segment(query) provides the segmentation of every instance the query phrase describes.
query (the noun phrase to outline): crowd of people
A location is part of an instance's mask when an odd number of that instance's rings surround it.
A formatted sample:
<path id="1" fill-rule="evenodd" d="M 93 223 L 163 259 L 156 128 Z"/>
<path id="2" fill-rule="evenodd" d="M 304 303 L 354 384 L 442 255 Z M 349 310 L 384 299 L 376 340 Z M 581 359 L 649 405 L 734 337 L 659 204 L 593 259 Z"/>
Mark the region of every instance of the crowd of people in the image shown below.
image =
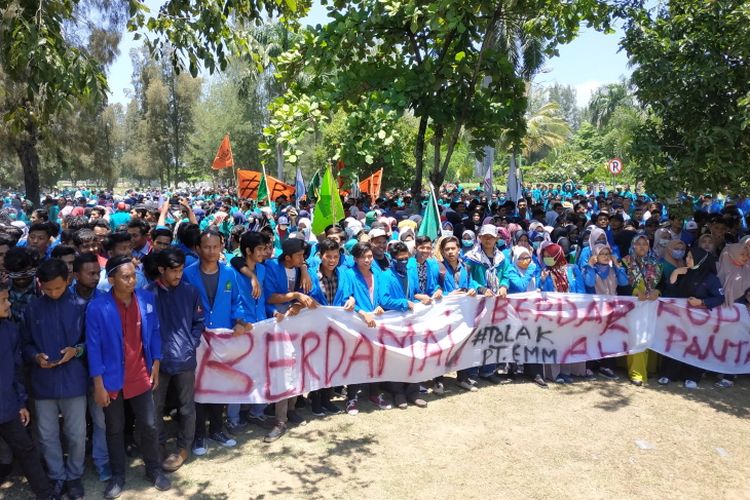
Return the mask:
<path id="1" fill-rule="evenodd" d="M 117 498 L 124 488 L 128 452 L 138 450 L 154 488 L 167 491 L 171 485 L 167 474 L 178 470 L 189 457 L 206 455 L 209 445 L 235 447 L 235 437 L 251 424 L 266 429 L 265 443 L 281 438 L 289 426 L 305 424 L 304 406 L 316 417 L 346 412 L 355 416 L 366 401 L 380 409 L 426 407 L 425 386 L 442 395 L 449 380 L 442 377 L 420 384 L 396 381 L 327 388 L 266 405 L 200 404 L 194 402 L 196 350 L 206 329 L 231 329 L 234 335 L 253 335 L 253 324 L 272 317 L 279 321 L 319 305 L 340 306 L 373 327 L 384 310 L 409 311 L 418 302 L 429 305 L 449 294 L 505 296 L 534 290 L 605 295 L 633 295 L 644 301 L 664 296 L 685 298 L 690 307 L 711 309 L 740 303 L 750 307 L 750 198 L 685 197 L 678 207 L 669 207 L 626 186 L 611 190 L 571 183 L 527 186 L 518 202 L 448 184 L 439 190 L 440 232 L 432 239 L 422 226 L 425 207 L 405 192 L 391 191 L 373 200 L 368 195 L 344 200 L 346 216 L 318 235 L 312 234 L 312 203 L 283 196 L 266 205 L 239 198 L 232 189 L 190 189 L 177 193 L 129 191 L 121 195 L 83 189 L 46 196 L 35 210 L 21 195 L 7 192 L 0 203 L 0 474 L 5 478 L 15 458 L 37 498 L 82 498 L 86 455 L 105 484 L 104 498 Z M 477 391 L 482 385 L 527 380 L 541 386 L 572 383 L 579 377 L 617 379 L 620 361 L 630 383 L 641 386 L 652 373 L 660 385 L 679 380 L 687 390 L 698 386 L 704 375 L 698 368 L 648 352 L 569 365 L 489 365 L 458 371 L 454 384 L 467 391 Z M 717 374 L 716 386 L 730 388 L 734 378 Z M 688 216 L 678 210 L 693 204 Z"/>

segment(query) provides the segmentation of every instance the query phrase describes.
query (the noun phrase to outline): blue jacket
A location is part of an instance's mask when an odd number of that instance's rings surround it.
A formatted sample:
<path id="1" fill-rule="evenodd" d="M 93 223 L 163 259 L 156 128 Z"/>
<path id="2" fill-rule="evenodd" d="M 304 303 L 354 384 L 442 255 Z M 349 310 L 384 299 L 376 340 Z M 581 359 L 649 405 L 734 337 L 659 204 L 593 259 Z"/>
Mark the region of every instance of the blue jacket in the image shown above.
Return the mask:
<path id="1" fill-rule="evenodd" d="M 179 249 L 182 250 L 185 255 L 185 261 L 184 268 L 186 269 L 194 264 L 199 261 L 199 256 L 192 250 L 182 243 L 178 241 L 174 246 Z"/>
<path id="2" fill-rule="evenodd" d="M 472 279 L 464 262 L 459 259 L 458 264 L 458 269 L 453 269 L 448 262 L 444 260 L 442 263 L 439 263 L 439 279 L 440 286 L 444 293 L 449 293 L 458 289 L 477 289 L 477 283 Z M 458 281 L 456 281 L 456 272 L 458 272 Z"/>
<path id="3" fill-rule="evenodd" d="M 252 293 L 252 281 L 238 270 L 234 263 L 240 261 L 244 262 L 244 259 L 236 257 L 232 261 L 233 269 L 236 274 L 238 284 L 240 288 L 240 297 L 243 302 L 244 320 L 249 323 L 253 323 L 261 321 L 269 317 L 266 310 L 266 303 L 267 295 L 265 287 L 263 285 L 267 270 L 263 263 L 257 263 L 255 267 L 255 275 L 261 285 L 261 293 L 258 299 L 253 298 Z"/>
<path id="4" fill-rule="evenodd" d="M 21 353 L 21 337 L 16 325 L 8 319 L 0 319 L 0 423 L 5 423 L 19 418 L 19 410 L 26 406 L 27 397 L 23 382 L 23 365 Z"/>
<path id="5" fill-rule="evenodd" d="M 353 296 L 353 289 L 354 275 L 352 270 L 345 267 L 338 266 L 334 271 L 338 277 L 338 286 L 333 303 L 328 303 L 326 296 L 321 287 L 320 280 L 318 276 L 318 272 L 311 272 L 312 289 L 309 295 L 321 305 L 330 306 L 343 306 L 348 299 Z"/>
<path id="6" fill-rule="evenodd" d="M 569 283 L 569 289 L 568 293 L 586 293 L 586 290 L 583 276 L 578 266 L 572 264 L 568 264 L 566 270 Z M 541 280 L 541 290 L 545 292 L 555 292 L 554 283 L 550 274 L 545 279 Z"/>
<path id="7" fill-rule="evenodd" d="M 102 376 L 105 389 L 109 392 L 114 392 L 122 389 L 124 382 L 124 361 L 123 332 L 118 308 L 112 291 L 111 292 L 97 297 L 88 304 L 86 315 L 86 345 L 90 378 Z M 141 319 L 141 335 L 146 368 L 150 374 L 154 360 L 161 360 L 161 341 L 159 320 L 155 297 L 152 293 L 144 290 L 136 289 L 135 294 Z"/>
<path id="8" fill-rule="evenodd" d="M 415 257 L 411 257 L 407 264 L 407 274 L 409 278 L 408 300 L 413 300 L 416 293 L 422 293 L 431 296 L 440 288 L 439 279 L 439 271 L 437 259 L 430 258 L 425 261 L 427 274 L 426 285 L 425 290 L 419 290 L 418 270 L 417 268 L 418 264 Z"/>
<path id="9" fill-rule="evenodd" d="M 369 289 L 363 275 L 356 266 L 352 271 L 354 276 L 353 287 L 353 294 L 355 298 L 355 312 L 362 310 L 366 312 L 372 312 L 377 306 L 381 306 L 385 310 L 391 310 L 404 311 L 408 310 L 408 301 L 398 280 L 393 274 L 391 270 L 385 271 L 373 271 L 374 294 L 374 301 L 370 299 Z"/>
<path id="10" fill-rule="evenodd" d="M 153 293 L 156 297 L 156 305 L 159 319 L 162 357 L 159 370 L 170 375 L 195 370 L 197 365 L 196 358 L 196 350 L 200 343 L 204 329 L 203 316 L 203 307 L 197 290 L 183 279 L 175 288 L 167 288 L 157 281 L 148 286 L 147 290 Z"/>
<path id="11" fill-rule="evenodd" d="M 582 272 L 586 289 L 586 293 L 596 294 L 595 286 L 596 284 L 597 270 L 593 267 L 587 264 L 583 268 Z M 602 276 L 603 279 L 607 279 L 608 273 L 611 272 L 615 272 L 616 280 L 618 286 L 627 286 L 628 282 L 627 271 L 622 267 L 617 268 L 609 267 L 606 276 Z"/>
<path id="12" fill-rule="evenodd" d="M 265 261 L 266 273 L 263 283 L 264 290 L 266 297 L 266 301 L 275 293 L 281 294 L 285 294 L 292 291 L 300 292 L 300 270 L 295 268 L 295 285 L 293 289 L 289 290 L 285 266 L 277 259 L 274 259 Z M 266 311 L 268 317 L 272 317 L 275 311 L 286 311 L 285 307 L 278 307 L 282 304 L 271 304 L 266 302 Z"/>
<path id="13" fill-rule="evenodd" d="M 508 269 L 508 280 L 509 284 L 508 291 L 509 294 L 516 293 L 523 293 L 527 291 L 533 278 L 534 280 L 535 278 L 536 288 L 539 288 L 539 277 L 540 269 L 535 263 L 531 262 L 528 268 L 522 273 L 515 264 L 511 264 Z"/>
<path id="14" fill-rule="evenodd" d="M 75 357 L 63 364 L 53 368 L 41 368 L 35 359 L 38 354 L 45 353 L 51 362 L 57 361 L 62 357 L 61 350 L 66 347 L 73 347 L 84 344 L 86 301 L 67 290 L 59 299 L 53 300 L 46 296 L 35 297 L 29 304 L 21 327 L 24 341 L 23 354 L 25 360 L 30 366 L 31 395 L 36 399 L 66 399 L 86 395 L 88 386 L 88 377 L 86 364 L 84 358 Z"/>
<path id="15" fill-rule="evenodd" d="M 204 321 L 206 329 L 216 329 L 221 328 L 232 329 L 238 320 L 244 320 L 245 314 L 236 275 L 232 268 L 226 265 L 218 264 L 219 274 L 217 288 L 213 306 L 209 302 L 208 296 L 203 284 L 200 271 L 200 261 L 184 269 L 183 279 L 197 289 L 204 308 Z"/>

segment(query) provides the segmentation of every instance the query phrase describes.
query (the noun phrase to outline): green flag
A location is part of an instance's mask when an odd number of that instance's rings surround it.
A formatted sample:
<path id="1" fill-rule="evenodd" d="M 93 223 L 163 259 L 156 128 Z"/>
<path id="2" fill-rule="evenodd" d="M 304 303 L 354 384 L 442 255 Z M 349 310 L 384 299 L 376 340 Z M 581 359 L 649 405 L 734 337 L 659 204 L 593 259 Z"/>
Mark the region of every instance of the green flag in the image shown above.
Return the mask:
<path id="1" fill-rule="evenodd" d="M 312 178 L 309 183 L 307 189 L 307 195 L 308 199 L 312 199 L 317 200 L 319 196 L 321 181 L 319 170 L 317 170 Z"/>
<path id="2" fill-rule="evenodd" d="M 259 202 L 264 200 L 268 201 L 268 185 L 265 172 L 265 169 L 263 169 L 263 173 L 258 187 L 257 195 L 257 199 Z"/>
<path id="3" fill-rule="evenodd" d="M 318 198 L 314 208 L 312 227 L 313 234 L 318 235 L 324 232 L 327 226 L 334 224 L 345 217 L 343 205 L 340 197 L 336 180 L 332 175 L 330 167 L 328 167 L 322 179 Z"/>
<path id="4" fill-rule="evenodd" d="M 417 235 L 420 236 L 428 236 L 434 243 L 441 234 L 441 228 L 440 217 L 436 197 L 432 186 L 430 183 L 430 193 L 422 220 L 419 227 Z"/>

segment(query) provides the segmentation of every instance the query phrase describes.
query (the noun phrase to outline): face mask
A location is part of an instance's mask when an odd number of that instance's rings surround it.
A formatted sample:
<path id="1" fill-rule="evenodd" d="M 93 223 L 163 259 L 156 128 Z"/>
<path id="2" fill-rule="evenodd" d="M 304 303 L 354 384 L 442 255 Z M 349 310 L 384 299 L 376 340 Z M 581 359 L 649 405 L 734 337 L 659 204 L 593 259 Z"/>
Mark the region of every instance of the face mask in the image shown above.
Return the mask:
<path id="1" fill-rule="evenodd" d="M 473 240 L 462 240 L 462 246 L 465 248 L 471 248 L 475 245 L 474 244 Z"/>
<path id="2" fill-rule="evenodd" d="M 412 253 L 413 255 L 415 248 L 415 241 L 413 240 L 409 241 L 406 241 L 405 244 L 411 255 Z"/>
<path id="3" fill-rule="evenodd" d="M 554 267 L 556 263 L 556 262 L 555 258 L 551 257 L 545 257 L 543 258 L 544 264 L 548 267 Z"/>
<path id="4" fill-rule="evenodd" d="M 674 259 L 682 259 L 685 255 L 685 251 L 683 250 L 673 250 L 671 253 L 671 254 Z"/>
<path id="5" fill-rule="evenodd" d="M 401 275 L 405 274 L 408 261 L 409 260 L 403 259 L 405 260 L 398 260 L 394 259 L 391 264 L 395 272 Z"/>
<path id="6" fill-rule="evenodd" d="M 610 265 L 609 263 L 605 264 L 597 263 L 596 266 L 597 271 L 602 272 L 608 269 L 609 269 Z"/>
<path id="7" fill-rule="evenodd" d="M 520 260 L 516 261 L 517 266 L 521 269 L 526 269 L 530 266 L 531 262 L 531 260 L 529 259 L 527 260 Z"/>
<path id="8" fill-rule="evenodd" d="M 534 249 L 538 249 L 540 247 L 541 243 L 540 241 L 534 241 L 533 243 L 532 241 L 532 246 Z"/>
<path id="9" fill-rule="evenodd" d="M 442 230 L 441 235 L 446 238 L 451 237 L 452 237 L 454 233 L 453 232 L 452 230 Z"/>

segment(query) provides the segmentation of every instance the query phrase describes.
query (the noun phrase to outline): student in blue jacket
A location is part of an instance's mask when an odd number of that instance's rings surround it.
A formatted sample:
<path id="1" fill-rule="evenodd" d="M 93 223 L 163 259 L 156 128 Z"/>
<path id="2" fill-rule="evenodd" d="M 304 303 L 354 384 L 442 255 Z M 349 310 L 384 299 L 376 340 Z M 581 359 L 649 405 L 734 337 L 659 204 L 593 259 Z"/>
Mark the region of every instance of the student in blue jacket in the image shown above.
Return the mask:
<path id="1" fill-rule="evenodd" d="M 476 295 L 476 282 L 471 279 L 467 268 L 460 256 L 459 240 L 454 236 L 450 236 L 442 239 L 440 242 L 440 253 L 443 258 L 439 265 L 439 280 L 440 288 L 447 294 L 465 293 L 471 296 Z"/>
<path id="2" fill-rule="evenodd" d="M 606 244 L 597 243 L 591 250 L 591 256 L 584 266 L 582 271 L 587 293 L 601 295 L 616 296 L 618 286 L 628 286 L 627 272 L 611 248 Z M 614 369 L 616 365 L 616 358 L 611 357 L 598 360 L 587 361 L 587 376 L 593 377 L 595 369 L 602 376 L 611 380 L 617 379 Z"/>
<path id="3" fill-rule="evenodd" d="M 277 312 L 288 315 L 295 315 L 305 308 L 315 308 L 318 304 L 314 299 L 302 292 L 301 285 L 302 267 L 306 266 L 304 254 L 305 250 L 305 242 L 297 238 L 288 238 L 281 243 L 282 252 L 278 259 L 268 261 L 266 275 L 263 285 L 268 298 L 267 303 L 272 314 Z M 276 426 L 264 437 L 264 442 L 270 443 L 280 438 L 287 431 L 287 422 L 300 425 L 306 421 L 295 410 L 296 396 L 274 403 L 274 409 L 276 420 Z"/>
<path id="4" fill-rule="evenodd" d="M 201 234 L 197 249 L 200 260 L 184 269 L 183 278 L 197 290 L 204 310 L 204 324 L 206 329 L 232 329 L 235 335 L 249 334 L 253 325 L 246 322 L 244 310 L 236 274 L 231 267 L 219 262 L 223 248 L 223 238 L 216 228 L 210 227 Z M 205 421 L 207 415 L 209 420 L 209 438 L 225 447 L 235 447 L 237 441 L 225 435 L 223 421 L 223 404 L 206 404 L 196 403 L 196 428 L 192 451 L 194 455 L 201 456 L 207 454 Z"/>
<path id="5" fill-rule="evenodd" d="M 437 260 L 432 257 L 433 252 L 432 241 L 428 236 L 418 236 L 415 240 L 415 244 L 416 252 L 414 257 L 410 258 L 407 267 L 407 273 L 409 277 L 409 288 L 407 296 L 408 300 L 417 300 L 425 304 L 430 304 L 441 299 L 443 292 L 440 287 L 439 278 L 439 269 Z"/>
<path id="6" fill-rule="evenodd" d="M 38 499 L 54 498 L 52 486 L 43 468 L 40 455 L 31 437 L 25 428 L 30 421 L 30 414 L 26 407 L 27 397 L 23 382 L 24 372 L 21 352 L 22 340 L 16 324 L 9 320 L 11 312 L 8 288 L 0 288 L 0 436 L 6 443 L 19 462 L 30 487 Z"/>
<path id="7" fill-rule="evenodd" d="M 533 260 L 531 250 L 525 246 L 521 245 L 516 245 L 512 251 L 512 260 L 508 275 L 509 281 L 509 294 L 515 294 L 538 290 L 539 286 L 539 268 Z M 543 365 L 538 363 L 526 363 L 521 366 L 516 366 L 516 373 L 523 371 L 523 375 L 533 381 L 534 383 L 543 388 L 548 386 L 544 378 Z"/>
<path id="8" fill-rule="evenodd" d="M 354 276 L 352 270 L 339 265 L 341 255 L 340 246 L 337 242 L 331 239 L 324 239 L 317 247 L 321 262 L 317 272 L 312 273 L 313 288 L 310 294 L 320 305 L 342 307 L 348 311 L 353 311 L 355 306 L 355 300 L 353 296 L 353 286 Z M 314 415 L 321 416 L 328 414 L 342 413 L 338 406 L 330 401 L 333 394 L 331 387 L 310 392 L 309 397 L 311 401 L 311 410 Z"/>
<path id="9" fill-rule="evenodd" d="M 112 289 L 89 303 L 86 314 L 86 351 L 88 356 L 89 374 L 94 382 L 94 396 L 98 405 L 104 408 L 107 436 L 107 443 L 112 474 L 104 493 L 105 498 L 116 498 L 121 494 L 125 481 L 126 461 L 124 435 L 125 418 L 124 401 L 129 403 L 134 414 L 136 429 L 141 437 L 140 449 L 145 463 L 147 477 L 160 492 L 169 489 L 172 485 L 161 470 L 155 409 L 152 391 L 158 387 L 161 355 L 161 341 L 158 315 L 154 296 L 149 292 L 135 288 L 136 272 L 131 257 L 119 256 L 108 260 L 106 270 Z"/>
<path id="10" fill-rule="evenodd" d="M 498 232 L 496 226 L 489 224 L 483 224 L 478 232 L 479 244 L 466 254 L 465 260 L 470 276 L 477 284 L 477 292 L 489 297 L 495 295 L 502 298 L 507 296 L 509 283 L 508 278 L 510 264 L 504 254 L 495 246 L 498 239 Z M 499 384 L 504 381 L 496 373 L 497 365 L 493 363 L 470 369 L 470 376 L 477 376 L 494 384 Z"/>
<path id="11" fill-rule="evenodd" d="M 89 378 L 87 404 L 92 424 L 91 441 L 91 457 L 101 481 L 108 481 L 111 477 L 106 440 L 106 429 L 103 409 L 95 403 L 93 392 L 93 386 Z M 100 267 L 96 253 L 86 252 L 77 254 L 73 264 L 73 271 L 74 283 L 69 286 L 70 293 L 87 303 L 104 293 L 97 289 L 100 275 Z"/>
<path id="12" fill-rule="evenodd" d="M 266 291 L 262 284 L 265 278 L 266 270 L 264 263 L 271 254 L 273 247 L 273 241 L 266 232 L 246 231 L 240 238 L 240 249 L 242 256 L 235 257 L 229 262 L 237 273 L 237 280 L 247 323 L 255 323 L 267 319 L 266 302 Z M 227 427 L 230 433 L 238 432 L 244 428 L 247 423 L 253 423 L 267 429 L 270 423 L 263 412 L 267 404 L 254 404 L 248 405 L 249 409 L 243 412 L 240 404 L 228 404 L 227 409 Z"/>
<path id="13" fill-rule="evenodd" d="M 355 312 L 364 320 L 368 327 L 376 327 L 374 317 L 388 310 L 404 311 L 413 309 L 413 303 L 408 300 L 404 290 L 389 271 L 384 272 L 375 264 L 371 244 L 362 242 L 353 246 L 352 253 L 356 264 L 353 270 L 355 278 L 353 290 L 355 302 Z M 351 415 L 358 414 L 358 391 L 364 391 L 369 386 L 369 400 L 381 410 L 393 408 L 380 390 L 379 384 L 349 386 L 347 390 L 347 412 Z M 428 404 L 419 397 L 419 385 L 392 382 L 386 384 L 389 391 L 394 394 L 396 405 L 405 409 L 408 401 L 423 408 Z M 399 242 L 392 245 L 391 252 L 392 262 L 402 263 L 407 259 L 408 250 L 405 244 Z"/>
<path id="14" fill-rule="evenodd" d="M 185 257 L 183 252 L 176 248 L 169 248 L 156 253 L 156 261 L 160 277 L 146 289 L 155 294 L 161 331 L 162 347 L 162 359 L 160 365 L 160 384 L 154 393 L 156 415 L 163 415 L 167 392 L 171 385 L 177 397 L 179 417 L 176 450 L 163 459 L 162 468 L 167 472 L 173 472 L 180 468 L 188 458 L 190 446 L 195 433 L 196 417 L 194 398 L 195 374 L 197 366 L 196 353 L 204 330 L 203 309 L 197 290 L 183 279 Z M 163 427 L 163 419 L 157 418 L 160 445 L 166 448 L 166 434 Z"/>
<path id="15" fill-rule="evenodd" d="M 88 385 L 88 375 L 84 358 L 84 324 L 86 301 L 75 296 L 68 289 L 68 267 L 62 260 L 50 259 L 41 263 L 36 275 L 43 295 L 33 299 L 26 310 L 22 328 L 24 339 L 24 358 L 30 366 L 31 393 L 35 401 L 36 421 L 40 446 L 47 465 L 48 475 L 53 484 L 55 494 L 61 494 L 65 489 L 70 498 L 84 498 L 84 489 L 81 479 L 84 472 L 86 429 L 86 397 Z M 63 438 L 60 433 L 59 414 L 63 417 Z M 67 442 L 67 460 L 63 453 L 63 439 Z"/>
<path id="16" fill-rule="evenodd" d="M 583 276 L 577 265 L 567 264 L 562 247 L 553 243 L 549 243 L 541 247 L 541 254 L 543 265 L 540 277 L 541 290 L 547 292 L 572 293 L 586 293 Z M 556 383 L 571 383 L 573 372 L 582 369 L 585 373 L 585 363 L 569 363 L 560 365 L 560 374 L 554 378 Z"/>

